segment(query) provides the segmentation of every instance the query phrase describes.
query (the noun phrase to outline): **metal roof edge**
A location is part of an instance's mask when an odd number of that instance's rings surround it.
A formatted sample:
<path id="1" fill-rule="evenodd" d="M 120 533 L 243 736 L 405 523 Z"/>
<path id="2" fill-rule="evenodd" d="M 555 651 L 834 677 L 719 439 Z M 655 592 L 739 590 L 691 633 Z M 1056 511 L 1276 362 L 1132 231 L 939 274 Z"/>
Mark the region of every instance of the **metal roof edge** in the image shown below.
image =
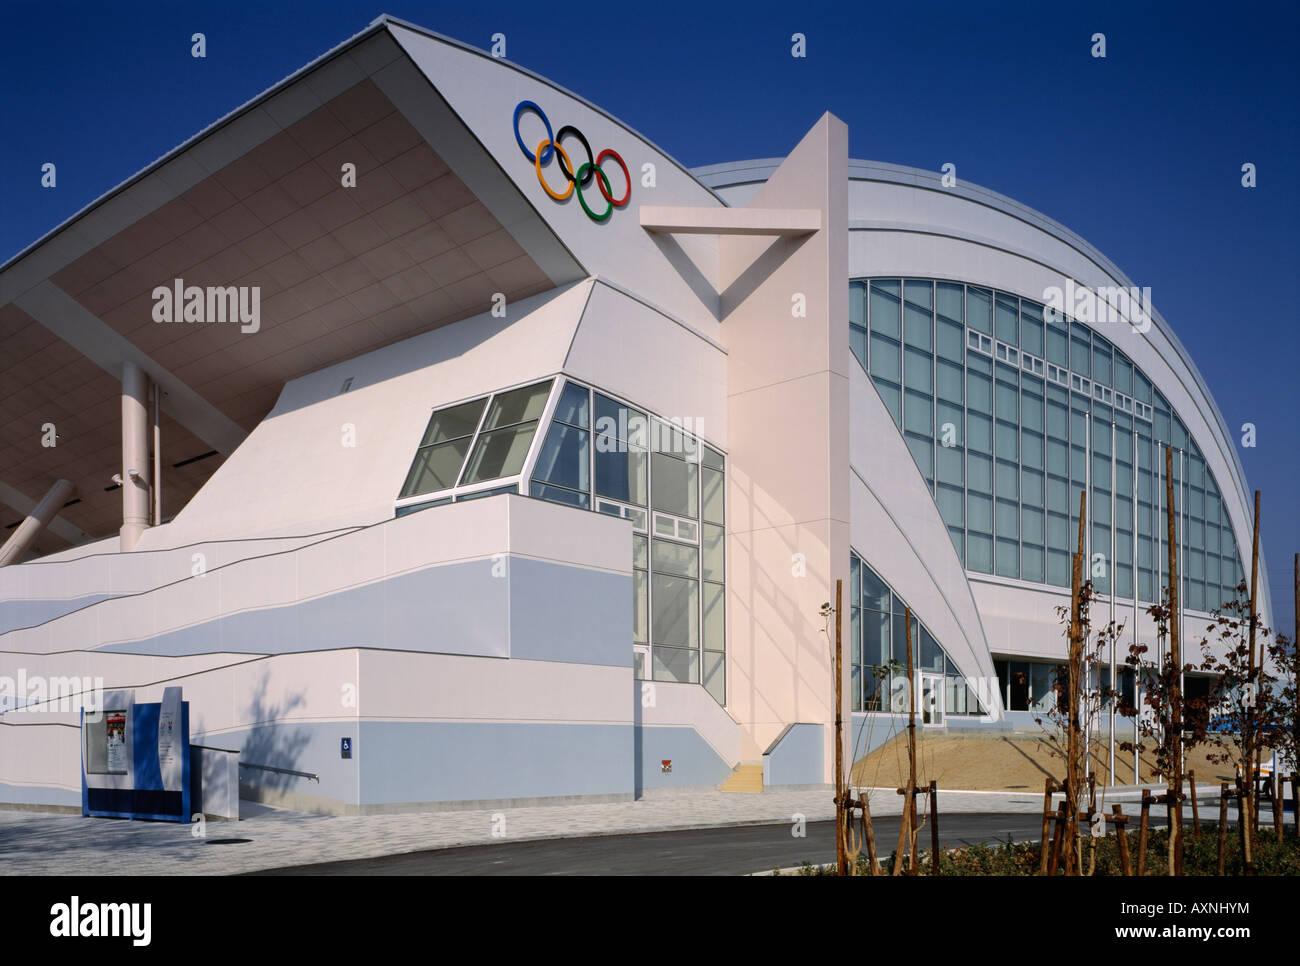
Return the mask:
<path id="1" fill-rule="evenodd" d="M 193 147 L 206 137 L 257 107 L 325 63 L 339 56 L 365 39 L 386 29 L 382 21 L 376 21 L 364 30 L 353 35 L 247 101 L 211 123 L 155 160 L 106 191 L 37 239 L 0 264 L 0 274 L 6 271 L 89 213 L 159 169 L 164 165 Z"/>
<path id="2" fill-rule="evenodd" d="M 870 180 L 940 191 L 986 206 L 1043 230 L 1077 251 L 1127 288 L 1135 284 L 1110 258 L 1073 230 L 1033 208 L 991 189 L 962 181 L 952 188 L 942 187 L 939 173 L 904 165 L 860 159 L 849 159 L 849 180 Z M 766 181 L 780 163 L 780 159 L 752 159 L 706 165 L 692 170 L 711 187 L 735 185 Z M 1210 405 L 1210 410 L 1225 440 L 1233 438 L 1214 397 L 1187 350 L 1163 315 L 1152 306 L 1152 320 L 1169 341 L 1180 361 Z M 1245 472 L 1236 447 L 1229 445 L 1240 498 L 1248 504 L 1249 491 Z"/>

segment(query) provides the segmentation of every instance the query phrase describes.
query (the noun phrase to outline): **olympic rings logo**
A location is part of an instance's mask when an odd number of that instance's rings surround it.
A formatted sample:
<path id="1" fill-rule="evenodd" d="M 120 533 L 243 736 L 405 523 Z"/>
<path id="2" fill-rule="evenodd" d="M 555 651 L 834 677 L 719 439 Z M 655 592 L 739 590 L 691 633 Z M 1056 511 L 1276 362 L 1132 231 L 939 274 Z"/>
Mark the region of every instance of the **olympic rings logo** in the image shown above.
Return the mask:
<path id="1" fill-rule="evenodd" d="M 579 203 L 588 216 L 596 222 L 606 222 L 616 207 L 620 208 L 626 205 L 630 197 L 631 181 L 627 165 L 617 152 L 608 147 L 593 157 L 591 146 L 581 131 L 572 125 L 566 125 L 554 132 L 546 115 L 536 103 L 524 100 L 517 105 L 514 112 L 513 126 L 517 143 L 526 158 L 534 165 L 539 182 L 546 193 L 554 200 L 564 202 L 576 192 Z M 532 152 L 522 139 L 519 126 L 521 117 L 525 111 L 531 111 L 541 119 L 546 129 L 547 136 Z M 602 167 L 606 159 L 613 159 L 621 169 L 626 183 L 626 189 L 621 199 L 614 199 L 609 180 Z M 542 169 L 553 157 L 558 158 L 559 167 L 567 183 L 562 191 L 555 191 L 547 181 Z M 585 152 L 588 159 L 575 170 L 570 156 L 561 143 L 567 138 L 575 139 Z M 589 206 L 583 192 L 594 181 L 607 206 L 603 213 L 597 214 Z"/>

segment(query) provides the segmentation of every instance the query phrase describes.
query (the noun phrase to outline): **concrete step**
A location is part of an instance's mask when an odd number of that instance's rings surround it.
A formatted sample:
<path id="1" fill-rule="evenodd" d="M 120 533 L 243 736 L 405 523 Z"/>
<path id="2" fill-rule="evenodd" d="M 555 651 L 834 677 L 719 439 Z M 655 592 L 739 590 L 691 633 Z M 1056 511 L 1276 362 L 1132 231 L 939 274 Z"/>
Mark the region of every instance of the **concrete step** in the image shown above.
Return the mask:
<path id="1" fill-rule="evenodd" d="M 764 792 L 763 779 L 763 766 L 759 763 L 746 763 L 742 762 L 736 766 L 732 774 L 720 787 L 720 791 L 755 794 Z"/>

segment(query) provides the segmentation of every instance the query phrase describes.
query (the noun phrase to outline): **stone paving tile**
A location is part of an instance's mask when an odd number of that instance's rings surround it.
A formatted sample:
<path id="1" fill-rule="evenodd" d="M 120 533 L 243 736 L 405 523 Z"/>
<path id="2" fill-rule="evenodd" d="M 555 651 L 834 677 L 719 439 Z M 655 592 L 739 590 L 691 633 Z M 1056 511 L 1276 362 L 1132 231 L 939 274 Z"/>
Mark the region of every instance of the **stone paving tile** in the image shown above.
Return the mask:
<path id="1" fill-rule="evenodd" d="M 239 823 L 208 822 L 205 837 L 196 837 L 187 824 L 116 820 L 16 811 L 0 811 L 0 875 L 119 874 L 221 874 L 502 841 L 493 835 L 494 815 L 504 816 L 507 841 L 791 821 L 796 812 L 811 822 L 834 818 L 830 790 L 769 790 L 758 796 L 712 791 L 650 795 L 637 801 L 365 816 L 321 816 L 243 803 L 243 819 Z M 1037 812 L 1042 799 L 1020 794 L 940 792 L 941 810 L 965 812 Z M 890 790 L 876 790 L 869 794 L 873 815 L 899 814 L 902 798 Z M 252 842 L 216 845 L 212 839 L 247 838 Z"/>

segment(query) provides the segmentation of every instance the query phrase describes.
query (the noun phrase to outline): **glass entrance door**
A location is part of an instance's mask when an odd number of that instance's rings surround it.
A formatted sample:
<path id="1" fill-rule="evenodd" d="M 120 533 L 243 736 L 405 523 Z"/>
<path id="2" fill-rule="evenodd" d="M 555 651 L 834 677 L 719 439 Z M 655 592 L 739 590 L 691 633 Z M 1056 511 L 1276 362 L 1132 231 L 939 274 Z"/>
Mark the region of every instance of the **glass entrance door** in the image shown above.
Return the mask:
<path id="1" fill-rule="evenodd" d="M 937 674 L 921 674 L 921 696 L 922 724 L 928 726 L 937 726 L 943 724 L 944 705 L 944 676 Z"/>

